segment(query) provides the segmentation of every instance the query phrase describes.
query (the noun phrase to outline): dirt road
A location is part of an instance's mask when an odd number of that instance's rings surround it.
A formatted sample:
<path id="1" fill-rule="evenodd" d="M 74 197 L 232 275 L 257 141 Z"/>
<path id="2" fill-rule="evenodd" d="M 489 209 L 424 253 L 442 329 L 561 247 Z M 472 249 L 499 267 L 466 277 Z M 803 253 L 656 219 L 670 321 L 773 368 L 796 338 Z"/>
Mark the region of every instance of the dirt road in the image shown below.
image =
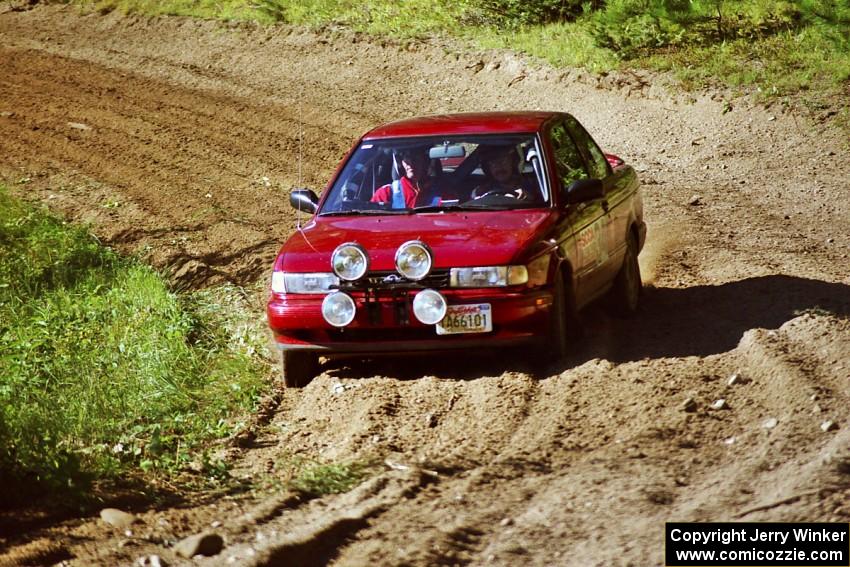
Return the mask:
<path id="1" fill-rule="evenodd" d="M 198 287 L 228 280 L 247 286 L 266 278 L 270 262 L 295 221 L 286 193 L 296 183 L 320 189 L 339 159 L 360 132 L 378 123 L 418 114 L 487 109 L 555 109 L 573 112 L 607 149 L 635 165 L 643 181 L 650 235 L 641 261 L 648 289 L 640 316 L 631 322 L 612 321 L 596 310 L 586 314 L 589 335 L 570 360 L 548 377 L 532 377 L 522 356 L 332 364 L 305 390 L 288 392 L 252 448 L 233 452 L 234 471 L 269 488 L 249 494 L 211 499 L 194 507 L 143 510 L 131 537 L 90 517 L 3 530 L 0 563 L 128 564 L 152 552 L 179 566 L 168 543 L 216 523 L 227 544 L 223 552 L 196 564 L 389 565 L 403 564 L 662 565 L 664 521 L 783 520 L 850 521 L 850 150 L 846 135 L 782 110 L 761 108 L 722 93 L 669 94 L 664 77 L 636 74 L 594 76 L 537 67 L 509 54 L 468 52 L 447 43 L 400 45 L 333 30 L 320 34 L 287 28 L 79 13 L 75 8 L 51 6 L 19 11 L 0 3 L 0 174 L 16 193 L 45 203 L 74 220 L 87 221 L 105 242 L 171 269 L 182 285 Z M 291 455 L 331 462 L 355 459 L 379 463 L 376 474 L 350 493 L 303 502 L 273 490 Z M 710 409 L 721 398 L 729 409 Z M 830 419 L 838 429 L 821 430 Z"/>

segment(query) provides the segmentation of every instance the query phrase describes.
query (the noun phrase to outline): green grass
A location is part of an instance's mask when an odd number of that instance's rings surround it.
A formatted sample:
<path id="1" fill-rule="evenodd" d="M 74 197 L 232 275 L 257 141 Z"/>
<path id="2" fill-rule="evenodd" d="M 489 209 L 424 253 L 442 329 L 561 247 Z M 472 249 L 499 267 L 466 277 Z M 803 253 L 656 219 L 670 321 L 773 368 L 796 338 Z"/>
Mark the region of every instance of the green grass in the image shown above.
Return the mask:
<path id="1" fill-rule="evenodd" d="M 185 295 L 175 294 L 157 272 L 133 259 L 124 258 L 104 247 L 83 228 L 72 226 L 49 214 L 15 199 L 0 185 L 0 480 L 7 496 L 27 494 L 23 487 L 46 490 L 84 489 L 88 480 L 144 471 L 150 476 L 179 474 L 191 467 L 208 477 L 222 475 L 226 469 L 207 452 L 212 440 L 228 435 L 253 408 L 265 386 L 266 366 L 254 353 L 265 346 L 261 324 L 249 315 L 239 289 L 226 287 Z"/>
<path id="2" fill-rule="evenodd" d="M 569 67 L 584 68 L 596 73 L 609 71 L 620 67 L 622 62 L 613 50 L 598 47 L 586 26 L 573 23 L 560 23 L 520 27 L 508 33 L 492 27 L 484 27 L 468 31 L 468 36 L 483 48 L 510 49 L 526 53 L 546 61 L 557 67 Z"/>
<path id="3" fill-rule="evenodd" d="M 176 0 L 76 0 L 82 6 L 136 13 L 192 15 L 198 17 L 283 22 L 314 27 L 341 25 L 379 36 L 408 41 L 430 35 L 446 34 L 467 40 L 480 47 L 515 49 L 559 66 L 580 67 L 596 73 L 627 68 L 648 68 L 672 72 L 686 88 L 721 85 L 753 92 L 768 100 L 798 95 L 810 110 L 841 107 L 850 89 L 850 0 L 614 0 L 602 1 L 552 0 L 371 0 L 366 2 L 350 0 Z"/>
<path id="4" fill-rule="evenodd" d="M 376 466 L 377 460 L 371 459 L 334 463 L 322 462 L 316 459 L 299 454 L 285 452 L 277 456 L 274 467 L 274 471 L 255 480 L 255 487 L 265 491 L 277 491 L 286 490 L 296 492 L 306 499 L 319 498 L 328 495 L 347 492 L 374 474 L 380 467 Z"/>
<path id="5" fill-rule="evenodd" d="M 297 474 L 290 483 L 290 488 L 295 490 L 311 498 L 347 492 L 361 482 L 368 475 L 368 467 L 360 463 L 332 463 L 330 464 L 321 464 L 301 465 Z"/>
<path id="6" fill-rule="evenodd" d="M 258 19 L 267 23 L 275 19 L 267 17 L 250 2 L 245 0 L 80 0 L 76 2 L 86 8 L 93 8 L 103 13 L 115 10 L 127 14 L 131 13 L 156 16 L 169 15 L 187 16 L 211 19 L 234 20 L 246 21 Z"/>
<path id="7" fill-rule="evenodd" d="M 798 32 L 783 32 L 757 42 L 740 39 L 718 45 L 689 47 L 666 55 L 650 54 L 639 60 L 651 68 L 671 71 L 687 83 L 697 85 L 724 84 L 735 87 L 751 87 L 765 97 L 779 97 L 814 91 L 839 95 L 850 79 L 850 56 L 842 49 L 813 30 L 809 29 Z"/>

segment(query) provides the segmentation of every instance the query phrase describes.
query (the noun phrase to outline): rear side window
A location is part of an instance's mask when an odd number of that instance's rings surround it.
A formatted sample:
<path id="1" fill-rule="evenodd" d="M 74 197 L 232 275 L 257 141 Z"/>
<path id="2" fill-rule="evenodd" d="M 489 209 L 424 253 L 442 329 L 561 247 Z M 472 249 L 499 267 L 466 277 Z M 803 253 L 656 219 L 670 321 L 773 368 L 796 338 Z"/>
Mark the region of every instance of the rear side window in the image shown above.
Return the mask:
<path id="1" fill-rule="evenodd" d="M 565 120 L 568 126 L 578 144 L 584 153 L 589 165 L 591 177 L 598 179 L 603 179 L 611 173 L 610 165 L 607 160 L 604 154 L 592 138 L 576 119 L 571 116 Z"/>
<path id="2" fill-rule="evenodd" d="M 558 175 L 564 188 L 569 187 L 574 181 L 589 177 L 583 158 L 572 138 L 562 122 L 552 127 L 550 132 L 550 136 L 555 156 L 556 167 L 558 171 Z"/>

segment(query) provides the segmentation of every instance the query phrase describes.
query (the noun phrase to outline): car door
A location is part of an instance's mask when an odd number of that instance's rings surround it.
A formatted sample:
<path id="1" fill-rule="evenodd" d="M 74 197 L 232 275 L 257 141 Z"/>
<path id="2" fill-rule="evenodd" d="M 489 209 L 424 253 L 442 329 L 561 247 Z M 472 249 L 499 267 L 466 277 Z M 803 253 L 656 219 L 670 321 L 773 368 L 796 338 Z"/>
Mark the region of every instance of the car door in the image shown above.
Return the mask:
<path id="1" fill-rule="evenodd" d="M 604 278 L 600 270 L 608 261 L 607 222 L 602 198 L 569 206 L 567 210 L 567 221 L 571 228 L 576 244 L 574 266 L 573 266 L 576 283 L 575 295 L 578 306 L 582 306 L 595 297 L 600 286 L 604 285 Z M 551 127 L 549 134 L 562 204 L 567 189 L 574 181 L 591 177 L 584 158 L 569 131 L 564 121 L 559 121 Z"/>
<path id="2" fill-rule="evenodd" d="M 587 164 L 591 177 L 602 181 L 605 194 L 605 199 L 602 203 L 605 213 L 606 233 L 606 243 L 607 247 L 604 264 L 599 266 L 602 279 L 606 282 L 613 280 L 619 268 L 624 252 L 626 228 L 629 216 L 628 209 L 624 203 L 626 196 L 625 185 L 617 183 L 611 167 L 603 152 L 583 126 L 573 116 L 567 116 L 565 123 Z"/>
<path id="3" fill-rule="evenodd" d="M 630 209 L 628 200 L 633 190 L 633 186 L 627 176 L 616 174 L 602 151 L 584 127 L 574 117 L 568 116 L 566 123 L 586 161 L 592 177 L 602 180 L 605 193 L 605 204 L 607 204 L 607 229 L 608 263 L 600 268 L 604 273 L 604 279 L 609 282 L 613 280 L 620 268 L 625 251 L 630 217 Z"/>

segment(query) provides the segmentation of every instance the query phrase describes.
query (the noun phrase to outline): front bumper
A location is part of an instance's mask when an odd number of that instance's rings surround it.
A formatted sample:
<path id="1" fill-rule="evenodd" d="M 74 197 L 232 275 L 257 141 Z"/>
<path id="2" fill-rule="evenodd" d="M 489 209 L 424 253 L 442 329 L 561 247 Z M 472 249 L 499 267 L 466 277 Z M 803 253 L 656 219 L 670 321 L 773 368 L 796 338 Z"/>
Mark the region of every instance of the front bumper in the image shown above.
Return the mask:
<path id="1" fill-rule="evenodd" d="M 473 290 L 441 289 L 449 305 L 487 303 L 491 304 L 493 328 L 491 332 L 445 335 L 436 335 L 435 325 L 424 325 L 414 318 L 411 305 L 416 290 L 385 291 L 369 298 L 365 293 L 352 293 L 357 307 L 357 315 L 351 325 L 342 329 L 334 328 L 325 322 L 321 314 L 322 295 L 293 295 L 273 294 L 267 306 L 268 321 L 280 350 L 316 351 L 328 357 L 337 354 L 394 354 L 451 351 L 457 349 L 488 349 L 528 345 L 545 341 L 552 302 L 550 290 L 531 290 L 509 291 L 502 289 Z"/>

